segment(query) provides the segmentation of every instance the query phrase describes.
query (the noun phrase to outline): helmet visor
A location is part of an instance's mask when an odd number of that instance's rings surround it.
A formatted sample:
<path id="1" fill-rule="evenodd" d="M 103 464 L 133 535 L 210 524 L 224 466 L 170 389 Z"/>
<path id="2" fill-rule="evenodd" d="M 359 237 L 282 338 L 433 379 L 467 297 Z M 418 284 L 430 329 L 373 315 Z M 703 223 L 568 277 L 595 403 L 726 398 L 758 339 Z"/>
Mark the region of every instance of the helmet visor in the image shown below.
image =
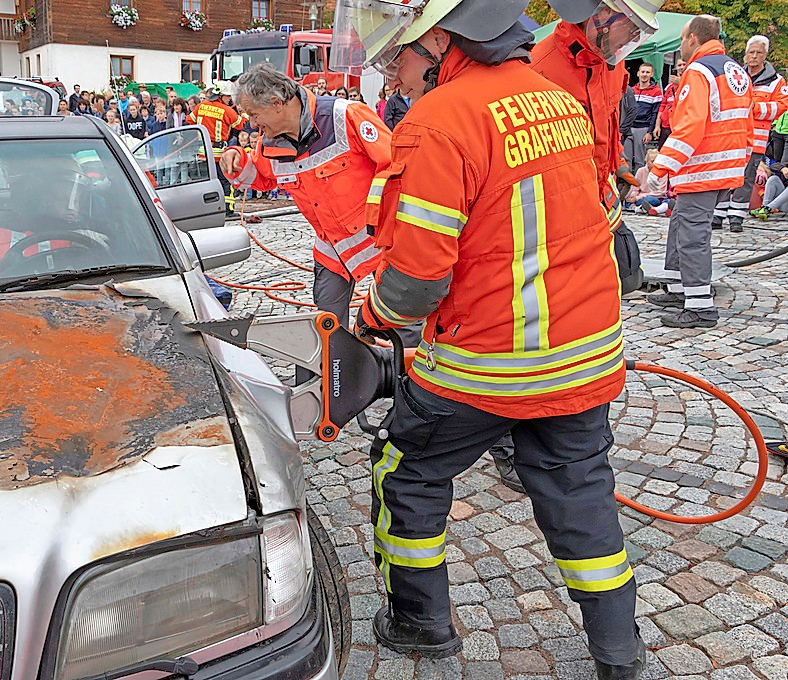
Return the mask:
<path id="1" fill-rule="evenodd" d="M 645 21 L 627 5 L 626 0 L 606 0 L 599 3 L 596 10 L 589 19 L 586 26 L 586 35 L 589 42 L 606 61 L 613 65 L 620 63 L 659 29 L 656 18 L 651 25 Z"/>
<path id="2" fill-rule="evenodd" d="M 354 75 L 360 75 L 367 69 L 374 68 L 385 75 L 388 68 L 396 59 L 402 51 L 398 41 L 419 15 L 427 0 L 412 2 L 405 0 L 338 0 L 335 14 L 330 63 L 330 69 Z"/>

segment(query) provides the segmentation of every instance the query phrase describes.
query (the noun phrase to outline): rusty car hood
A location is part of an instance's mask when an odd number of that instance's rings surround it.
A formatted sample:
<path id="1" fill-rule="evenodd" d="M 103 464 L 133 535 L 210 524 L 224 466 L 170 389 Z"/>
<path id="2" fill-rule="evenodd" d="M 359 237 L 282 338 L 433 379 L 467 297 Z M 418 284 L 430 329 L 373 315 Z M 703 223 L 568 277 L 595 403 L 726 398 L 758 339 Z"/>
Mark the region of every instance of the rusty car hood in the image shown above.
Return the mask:
<path id="1" fill-rule="evenodd" d="M 103 287 L 0 295 L 0 489 L 13 489 L 67 476 L 90 477 L 137 461 L 158 446 L 215 446 L 232 443 L 233 439 L 213 369 L 201 336 L 181 326 L 177 313 L 155 297 L 126 297 L 109 288 Z"/>

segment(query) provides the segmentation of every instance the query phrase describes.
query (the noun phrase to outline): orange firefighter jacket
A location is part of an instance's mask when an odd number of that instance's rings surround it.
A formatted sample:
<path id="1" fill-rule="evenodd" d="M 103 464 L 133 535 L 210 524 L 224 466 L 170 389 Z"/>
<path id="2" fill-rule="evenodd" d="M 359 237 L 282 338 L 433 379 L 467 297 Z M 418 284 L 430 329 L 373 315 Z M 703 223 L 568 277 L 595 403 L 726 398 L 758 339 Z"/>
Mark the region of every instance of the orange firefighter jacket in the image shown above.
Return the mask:
<path id="1" fill-rule="evenodd" d="M 788 86 L 784 77 L 777 73 L 773 66 L 767 61 L 764 70 L 753 82 L 753 99 L 754 137 L 753 154 L 764 154 L 768 144 L 770 130 L 773 123 L 784 111 L 788 110 Z"/>
<path id="2" fill-rule="evenodd" d="M 216 159 L 220 158 L 222 151 L 222 143 L 228 141 L 232 130 L 240 130 L 244 127 L 245 119 L 231 107 L 226 105 L 220 100 L 202 101 L 186 118 L 189 123 L 202 125 L 207 129 L 214 147 L 214 155 Z"/>
<path id="3" fill-rule="evenodd" d="M 612 67 L 590 47 L 584 31 L 576 25 L 561 20 L 553 33 L 536 44 L 532 51 L 532 68 L 538 73 L 568 91 L 582 104 L 592 121 L 594 138 L 594 156 L 601 199 L 609 214 L 612 228 L 617 228 L 621 218 L 621 208 L 615 183 L 610 181 L 611 176 L 619 169 L 622 152 L 619 126 L 621 98 L 628 84 L 628 75 L 623 62 Z"/>
<path id="4" fill-rule="evenodd" d="M 656 159 L 652 170 L 659 178 L 671 174 L 671 184 L 677 194 L 740 188 L 744 181 L 744 172 L 753 147 L 752 88 L 749 76 L 737 62 L 725 55 L 723 44 L 713 39 L 704 44 L 688 62 L 678 87 L 678 92 L 672 118 L 672 131 Z"/>
<path id="5" fill-rule="evenodd" d="M 227 177 L 236 187 L 267 191 L 278 187 L 289 192 L 299 209 L 315 230 L 316 236 L 313 253 L 315 261 L 348 280 L 360 280 L 375 270 L 380 260 L 380 253 L 366 229 L 365 200 L 375 174 L 389 167 L 391 153 L 391 132 L 366 104 L 330 97 L 317 97 L 311 92 L 302 88 L 299 95 L 303 102 L 301 138 L 314 140 L 303 153 L 278 147 L 275 140 L 261 139 L 252 155 L 238 146 L 245 159 L 241 173 Z M 291 155 L 283 160 L 283 151 Z"/>
<path id="6" fill-rule="evenodd" d="M 441 64 L 438 86 L 418 100 L 392 134 L 392 166 L 374 180 L 369 199 L 368 221 L 375 226 L 376 243 L 383 251 L 382 262 L 360 312 L 359 327 L 394 328 L 428 317 L 411 372 L 414 381 L 432 392 L 507 417 L 528 418 L 577 413 L 612 400 L 622 391 L 624 377 L 619 284 L 608 221 L 599 199 L 598 181 L 593 162 L 594 139 L 590 121 L 577 99 L 542 77 L 519 59 L 490 67 L 471 60 L 454 45 Z"/>

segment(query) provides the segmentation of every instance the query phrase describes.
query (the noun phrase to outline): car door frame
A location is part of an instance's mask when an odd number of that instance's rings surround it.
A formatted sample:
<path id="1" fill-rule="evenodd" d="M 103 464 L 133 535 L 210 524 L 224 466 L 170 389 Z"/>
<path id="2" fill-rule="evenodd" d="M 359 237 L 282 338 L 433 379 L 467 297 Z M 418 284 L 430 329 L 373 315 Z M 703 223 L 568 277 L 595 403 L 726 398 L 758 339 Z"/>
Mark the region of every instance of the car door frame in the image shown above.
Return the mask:
<path id="1" fill-rule="evenodd" d="M 218 171 L 213 158 L 213 148 L 207 129 L 201 125 L 187 125 L 176 128 L 167 128 L 147 137 L 129 151 L 145 173 L 149 171 L 142 167 L 136 155 L 141 149 L 156 140 L 172 134 L 178 134 L 188 131 L 197 130 L 201 136 L 206 155 L 206 162 L 209 178 L 191 181 L 187 183 L 168 186 L 158 186 L 152 178 L 148 177 L 169 217 L 180 230 L 187 231 L 224 226 L 226 211 L 223 188 L 218 176 Z M 184 193 L 193 194 L 192 202 L 182 197 Z M 187 205 L 192 206 L 193 210 L 184 212 L 182 208 Z"/>

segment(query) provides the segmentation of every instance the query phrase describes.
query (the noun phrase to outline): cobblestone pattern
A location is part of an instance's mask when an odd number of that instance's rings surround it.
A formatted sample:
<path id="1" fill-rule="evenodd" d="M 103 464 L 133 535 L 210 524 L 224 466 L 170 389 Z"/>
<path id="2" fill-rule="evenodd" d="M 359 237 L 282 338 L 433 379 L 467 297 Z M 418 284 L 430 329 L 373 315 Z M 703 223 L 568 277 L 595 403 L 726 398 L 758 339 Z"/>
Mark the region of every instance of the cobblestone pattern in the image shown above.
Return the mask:
<path id="1" fill-rule="evenodd" d="M 584 680 L 596 677 L 583 634 L 579 607 L 571 602 L 533 517 L 530 500 L 501 485 L 494 465 L 487 455 L 457 479 L 447 535 L 447 558 L 456 625 L 465 643 L 462 654 L 439 662 L 395 654 L 375 644 L 370 619 L 385 600 L 383 584 L 372 562 L 371 488 L 367 438 L 352 424 L 334 443 L 302 445 L 309 500 L 334 541 L 348 580 L 353 612 L 353 652 L 344 678 L 353 679 L 513 678 Z M 785 556 L 788 545 L 788 478 L 784 460 L 771 456 L 763 491 L 755 503 L 739 515 L 712 525 L 672 525 L 621 506 L 620 519 L 638 584 L 637 619 L 650 653 L 644 679 L 684 678 L 787 680 L 788 676 L 788 567 Z M 686 386 L 652 374 L 629 372 L 625 391 L 610 410 L 617 444 L 611 454 L 619 492 L 655 509 L 692 517 L 717 512 L 741 500 L 753 482 L 757 469 L 757 454 L 739 419 L 724 405 Z M 713 330 L 669 330 L 658 323 L 661 310 L 648 304 L 640 291 L 622 301 L 628 357 L 690 372 L 720 387 L 750 411 L 768 441 L 785 437 L 781 421 L 788 420 L 788 374 L 784 350 L 788 334 L 788 316 L 783 302 L 787 278 L 784 259 L 732 272 L 714 284 L 721 322 Z M 779 232 L 788 227 L 787 222 L 748 223 L 743 234 L 713 231 L 715 260 L 726 262 L 784 245 Z M 251 229 L 272 248 L 304 264 L 311 264 L 312 230 L 297 216 L 268 219 Z M 270 283 L 295 278 L 304 279 L 308 287 L 292 295 L 304 301 L 311 300 L 311 277 L 255 249 L 252 259 L 219 272 L 220 277 L 240 283 Z M 667 219 L 627 216 L 627 222 L 637 235 L 644 257 L 663 257 Z M 234 309 L 264 314 L 293 313 L 297 310 L 246 290 L 235 297 Z M 381 418 L 387 404 L 378 404 L 370 414 Z"/>

